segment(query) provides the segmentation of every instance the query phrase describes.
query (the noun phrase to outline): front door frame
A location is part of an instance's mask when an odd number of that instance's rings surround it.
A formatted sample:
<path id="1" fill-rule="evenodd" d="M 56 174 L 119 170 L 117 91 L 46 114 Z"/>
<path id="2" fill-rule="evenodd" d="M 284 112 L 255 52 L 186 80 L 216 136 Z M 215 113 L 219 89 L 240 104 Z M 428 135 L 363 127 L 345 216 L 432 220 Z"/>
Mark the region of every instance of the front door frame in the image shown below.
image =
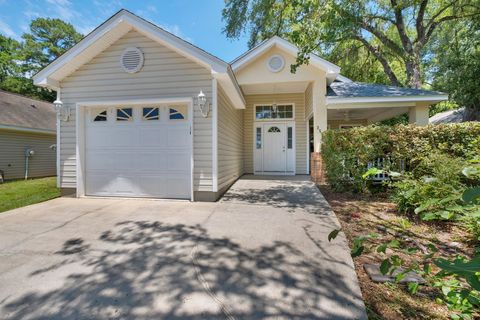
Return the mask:
<path id="1" fill-rule="evenodd" d="M 272 119 L 273 121 L 262 120 L 258 121 L 254 121 L 253 130 L 253 150 L 252 154 L 253 158 L 253 167 L 254 175 L 296 175 L 296 124 L 294 119 L 286 119 L 284 120 Z M 287 171 L 288 167 L 288 157 L 286 154 L 286 161 L 285 168 L 284 172 L 268 172 L 264 171 L 263 161 L 264 159 L 263 155 L 264 149 L 264 125 L 274 125 L 279 124 L 285 125 L 285 129 L 292 126 L 292 146 L 293 158 L 292 171 Z M 256 129 L 258 125 L 262 127 L 261 145 L 262 143 L 262 171 L 255 170 L 256 166 L 256 159 L 255 155 L 256 151 Z M 288 139 L 288 133 L 285 133 L 286 144 Z M 286 153 L 288 149 L 287 144 L 286 146 Z"/>

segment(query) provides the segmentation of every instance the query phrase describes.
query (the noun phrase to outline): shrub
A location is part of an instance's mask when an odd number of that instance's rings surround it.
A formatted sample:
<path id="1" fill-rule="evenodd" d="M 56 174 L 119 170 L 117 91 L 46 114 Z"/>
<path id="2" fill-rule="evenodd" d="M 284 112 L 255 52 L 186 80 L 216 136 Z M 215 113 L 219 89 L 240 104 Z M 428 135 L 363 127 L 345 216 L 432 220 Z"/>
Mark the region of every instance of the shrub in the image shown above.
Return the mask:
<path id="1" fill-rule="evenodd" d="M 382 157 L 386 159 L 383 169 L 396 171 L 405 170 L 409 172 L 421 174 L 422 169 L 419 165 L 425 158 L 429 158 L 433 153 L 443 153 L 451 157 L 470 159 L 480 154 L 480 123 L 475 122 L 450 124 L 420 127 L 410 125 L 384 126 L 375 125 L 353 128 L 349 130 L 328 130 L 323 134 L 322 155 L 326 170 L 326 178 L 333 189 L 338 191 L 348 189 L 356 191 L 366 191 L 368 184 L 362 176 L 370 163 L 374 162 L 377 158 Z"/>

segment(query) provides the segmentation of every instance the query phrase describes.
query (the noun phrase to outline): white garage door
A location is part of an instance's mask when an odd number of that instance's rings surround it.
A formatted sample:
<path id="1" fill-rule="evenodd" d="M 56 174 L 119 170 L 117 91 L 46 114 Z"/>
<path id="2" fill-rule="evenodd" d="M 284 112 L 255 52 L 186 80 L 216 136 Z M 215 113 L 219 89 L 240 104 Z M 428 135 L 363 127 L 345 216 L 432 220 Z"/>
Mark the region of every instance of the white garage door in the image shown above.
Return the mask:
<path id="1" fill-rule="evenodd" d="M 132 106 L 89 108 L 85 115 L 85 171 L 86 195 L 104 196 L 146 197 L 191 199 L 191 137 L 188 105 L 150 105 L 148 106 Z"/>

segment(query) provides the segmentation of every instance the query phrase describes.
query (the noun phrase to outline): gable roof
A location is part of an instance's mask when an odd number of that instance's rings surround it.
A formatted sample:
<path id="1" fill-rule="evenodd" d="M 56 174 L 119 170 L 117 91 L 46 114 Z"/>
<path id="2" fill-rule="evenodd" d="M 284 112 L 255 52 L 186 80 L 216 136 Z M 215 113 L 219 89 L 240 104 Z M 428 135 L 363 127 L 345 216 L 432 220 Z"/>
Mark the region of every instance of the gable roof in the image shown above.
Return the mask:
<path id="1" fill-rule="evenodd" d="M 236 106 L 245 107 L 245 102 L 243 96 L 229 64 L 219 58 L 180 38 L 150 22 L 124 9 L 123 8 L 86 36 L 78 43 L 43 69 L 33 76 L 34 84 L 40 86 L 48 87 L 55 90 L 59 89 L 61 80 L 69 75 L 114 43 L 131 30 L 134 29 L 151 39 L 208 69 L 211 70 L 212 75 L 222 86 Z"/>
<path id="2" fill-rule="evenodd" d="M 262 42 L 253 48 L 241 55 L 231 62 L 232 67 L 234 71 L 238 71 L 245 67 L 273 47 L 277 47 L 294 56 L 297 56 L 299 49 L 295 45 L 288 41 L 277 36 L 273 36 L 273 37 Z M 309 63 L 315 67 L 324 71 L 327 73 L 327 78 L 332 82 L 336 78 L 340 71 L 340 67 L 322 58 L 315 54 L 311 53 L 309 56 Z"/>
<path id="3" fill-rule="evenodd" d="M 0 90 L 0 128 L 30 131 L 44 131 L 47 133 L 56 133 L 56 112 L 53 104 L 43 101 L 33 99 L 16 94 Z"/>

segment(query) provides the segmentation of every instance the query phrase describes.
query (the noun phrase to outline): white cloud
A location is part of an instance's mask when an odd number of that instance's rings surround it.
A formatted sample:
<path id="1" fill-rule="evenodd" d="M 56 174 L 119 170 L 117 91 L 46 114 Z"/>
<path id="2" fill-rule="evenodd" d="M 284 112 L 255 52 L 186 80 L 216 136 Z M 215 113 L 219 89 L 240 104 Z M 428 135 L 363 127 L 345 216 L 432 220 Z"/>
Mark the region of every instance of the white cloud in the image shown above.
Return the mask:
<path id="1" fill-rule="evenodd" d="M 71 4 L 70 0 L 46 0 L 47 3 L 51 5 L 51 8 L 61 19 L 69 21 L 75 16 L 75 12 L 72 8 L 72 4 Z"/>
<path id="2" fill-rule="evenodd" d="M 18 37 L 17 35 L 11 28 L 7 23 L 1 20 L 0 21 L 0 33 L 8 37 L 16 38 Z"/>
<path id="3" fill-rule="evenodd" d="M 160 27 L 169 32 L 177 36 L 188 42 L 193 43 L 193 39 L 185 35 L 182 31 L 179 25 L 171 25 L 159 24 Z"/>

